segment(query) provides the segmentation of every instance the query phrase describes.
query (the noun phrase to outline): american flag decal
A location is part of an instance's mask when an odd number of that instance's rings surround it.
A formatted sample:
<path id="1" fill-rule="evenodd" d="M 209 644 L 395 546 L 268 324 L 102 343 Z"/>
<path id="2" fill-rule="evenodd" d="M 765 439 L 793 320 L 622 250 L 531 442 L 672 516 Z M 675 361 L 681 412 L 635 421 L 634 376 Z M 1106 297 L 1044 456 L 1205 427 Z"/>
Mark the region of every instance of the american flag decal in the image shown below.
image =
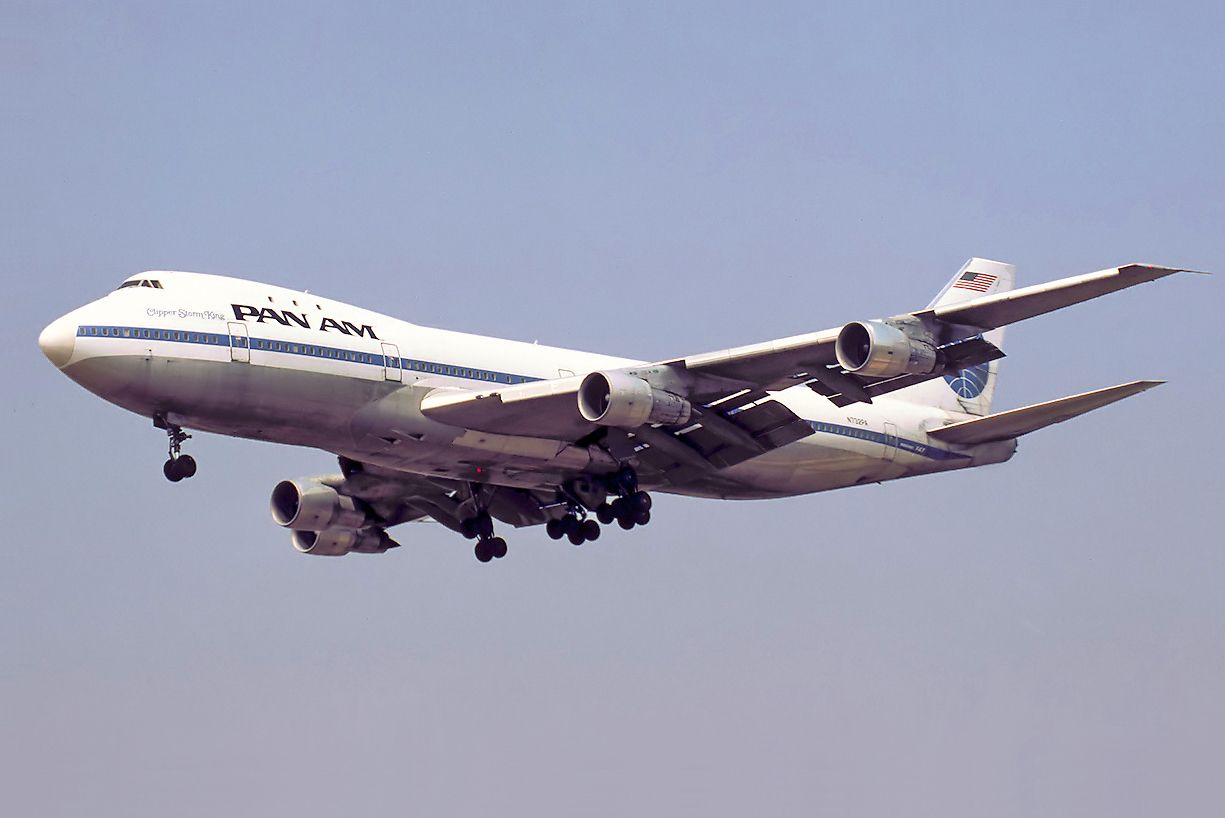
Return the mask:
<path id="1" fill-rule="evenodd" d="M 959 278 L 953 286 L 954 289 L 960 288 L 970 290 L 977 292 L 985 292 L 994 284 L 998 277 L 984 273 L 966 272 Z"/>

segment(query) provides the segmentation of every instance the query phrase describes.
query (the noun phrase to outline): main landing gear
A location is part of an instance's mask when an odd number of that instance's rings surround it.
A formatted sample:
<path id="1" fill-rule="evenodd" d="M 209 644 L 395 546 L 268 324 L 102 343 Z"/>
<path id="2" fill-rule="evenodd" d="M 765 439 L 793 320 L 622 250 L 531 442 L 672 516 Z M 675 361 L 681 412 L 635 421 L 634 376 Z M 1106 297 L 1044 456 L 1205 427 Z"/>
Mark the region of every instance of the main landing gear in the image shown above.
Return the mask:
<path id="1" fill-rule="evenodd" d="M 596 509 L 597 517 L 601 523 L 610 524 L 615 520 L 622 529 L 629 530 L 637 526 L 644 526 L 650 523 L 651 515 L 652 499 L 649 494 L 643 491 L 636 491 L 626 496 L 617 498 L 611 503 L 605 503 Z"/>
<path id="2" fill-rule="evenodd" d="M 197 471 L 197 465 L 193 456 L 181 454 L 182 443 L 191 438 L 180 426 L 168 422 L 164 415 L 155 415 L 153 419 L 155 427 L 164 429 L 167 433 L 169 441 L 168 452 L 168 458 L 163 467 L 163 473 L 168 481 L 177 482 L 194 476 Z"/>
<path id="3" fill-rule="evenodd" d="M 626 466 L 610 477 L 607 486 L 609 491 L 618 495 L 612 502 L 602 502 L 594 509 L 596 519 L 590 519 L 581 504 L 573 501 L 564 516 L 546 522 L 546 534 L 555 541 L 566 537 L 575 546 L 598 539 L 601 531 L 600 524 L 609 525 L 615 521 L 623 530 L 630 530 L 636 526 L 647 525 L 651 519 L 652 500 L 649 494 L 639 489 L 637 475 L 633 469 Z"/>
<path id="4" fill-rule="evenodd" d="M 610 487 L 619 496 L 610 503 L 602 503 L 596 510 L 597 517 L 603 524 L 609 524 L 615 520 L 622 529 L 629 530 L 635 527 L 649 524 L 651 516 L 652 499 L 649 494 L 639 489 L 637 474 L 630 466 L 624 466 L 611 478 Z"/>
<path id="5" fill-rule="evenodd" d="M 476 558 L 483 563 L 506 556 L 508 548 L 504 539 L 494 535 L 493 522 L 492 518 L 487 511 L 481 510 L 474 516 L 460 522 L 460 532 L 465 538 L 478 540 L 473 550 Z"/>
<path id="6" fill-rule="evenodd" d="M 569 539 L 572 545 L 579 546 L 585 542 L 597 540 L 601 533 L 600 525 L 594 520 L 585 517 L 585 512 L 580 509 L 571 508 L 563 517 L 549 520 L 546 524 L 546 532 L 551 539 L 560 540 L 564 537 Z"/>
<path id="7" fill-rule="evenodd" d="M 602 532 L 601 524 L 610 526 L 614 521 L 624 530 L 648 524 L 651 519 L 652 497 L 646 492 L 639 489 L 636 471 L 626 465 L 614 474 L 585 485 L 581 488 L 571 485 L 562 486 L 556 506 L 565 506 L 562 516 L 547 520 L 545 528 L 547 535 L 554 540 L 568 539 L 574 547 L 599 539 Z M 474 553 L 479 562 L 485 563 L 507 556 L 507 545 L 504 539 L 495 535 L 493 519 L 486 509 L 478 487 L 469 484 L 467 498 L 460 507 L 470 515 L 459 522 L 458 530 L 466 539 L 475 540 Z M 610 496 L 614 497 L 610 503 L 605 499 Z M 588 511 L 594 511 L 594 518 Z"/>

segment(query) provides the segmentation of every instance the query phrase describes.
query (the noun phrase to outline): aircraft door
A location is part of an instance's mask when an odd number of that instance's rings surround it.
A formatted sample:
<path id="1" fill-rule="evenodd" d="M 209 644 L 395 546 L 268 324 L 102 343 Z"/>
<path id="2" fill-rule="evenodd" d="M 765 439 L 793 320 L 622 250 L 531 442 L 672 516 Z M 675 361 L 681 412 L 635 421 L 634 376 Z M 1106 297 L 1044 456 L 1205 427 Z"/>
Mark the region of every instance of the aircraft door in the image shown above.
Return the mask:
<path id="1" fill-rule="evenodd" d="M 402 364 L 399 354 L 398 347 L 394 344 L 384 342 L 382 345 L 382 350 L 384 358 L 384 365 L 385 379 L 389 381 L 402 382 Z"/>
<path id="2" fill-rule="evenodd" d="M 898 432 L 896 424 L 886 421 L 883 424 L 883 442 L 885 447 L 883 457 L 886 462 L 892 462 L 895 458 L 898 445 Z"/>
<path id="3" fill-rule="evenodd" d="M 228 327 L 231 356 L 231 361 L 250 363 L 250 342 L 246 324 L 241 322 L 229 322 Z"/>

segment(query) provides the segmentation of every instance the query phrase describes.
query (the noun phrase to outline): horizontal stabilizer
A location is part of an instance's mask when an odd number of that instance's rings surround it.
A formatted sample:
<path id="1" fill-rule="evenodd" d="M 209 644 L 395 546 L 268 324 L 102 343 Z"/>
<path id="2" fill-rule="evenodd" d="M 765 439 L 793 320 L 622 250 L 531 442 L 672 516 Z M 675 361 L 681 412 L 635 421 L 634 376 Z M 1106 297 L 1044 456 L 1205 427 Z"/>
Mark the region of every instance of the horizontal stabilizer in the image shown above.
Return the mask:
<path id="1" fill-rule="evenodd" d="M 929 432 L 929 437 L 947 443 L 971 445 L 1014 438 L 1072 418 L 1142 392 L 1159 385 L 1165 381 L 1136 381 L 1129 383 L 1072 396 L 950 425 Z"/>

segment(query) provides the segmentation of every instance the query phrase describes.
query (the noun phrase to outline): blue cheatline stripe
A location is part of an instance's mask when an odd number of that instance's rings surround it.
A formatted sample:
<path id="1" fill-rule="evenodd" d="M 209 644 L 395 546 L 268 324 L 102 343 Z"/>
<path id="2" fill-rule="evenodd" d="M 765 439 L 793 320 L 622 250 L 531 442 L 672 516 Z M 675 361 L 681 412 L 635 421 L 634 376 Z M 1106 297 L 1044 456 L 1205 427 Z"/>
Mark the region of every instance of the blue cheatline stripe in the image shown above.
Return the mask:
<path id="1" fill-rule="evenodd" d="M 855 427 L 810 420 L 808 422 L 815 432 L 820 432 L 889 445 L 896 446 L 899 450 L 936 460 L 970 459 L 969 455 L 961 454 L 896 436 L 888 435 L 865 428 Z"/>
<path id="2" fill-rule="evenodd" d="M 254 350 L 303 356 L 419 372 L 504 384 L 516 384 L 543 380 L 535 377 L 464 367 L 417 359 L 393 357 L 349 349 L 226 334 L 127 326 L 82 325 L 77 328 L 77 337 L 126 339 L 131 340 L 155 340 L 164 342 L 247 348 Z M 814 431 L 895 446 L 900 450 L 936 460 L 968 459 L 969 456 L 903 438 L 887 435 L 869 429 L 809 420 L 809 424 Z"/>
<path id="3" fill-rule="evenodd" d="M 77 337 L 126 339 L 131 340 L 154 340 L 167 342 L 245 348 L 253 350 L 295 355 L 405 370 L 503 384 L 516 384 L 542 380 L 534 377 L 408 358 L 400 358 L 350 349 L 253 337 L 213 333 L 140 327 L 88 325 L 77 327 Z"/>

